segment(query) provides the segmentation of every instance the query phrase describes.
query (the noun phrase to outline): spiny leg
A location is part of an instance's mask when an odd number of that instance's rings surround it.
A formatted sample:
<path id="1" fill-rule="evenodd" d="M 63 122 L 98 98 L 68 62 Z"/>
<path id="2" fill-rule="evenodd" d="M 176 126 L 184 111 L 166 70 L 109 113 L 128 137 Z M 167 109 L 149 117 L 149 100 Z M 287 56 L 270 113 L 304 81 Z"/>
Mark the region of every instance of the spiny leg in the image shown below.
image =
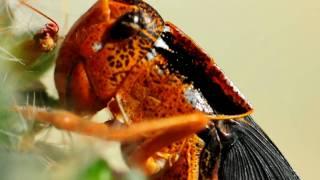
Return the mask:
<path id="1" fill-rule="evenodd" d="M 235 115 L 210 115 L 198 114 L 196 113 L 187 115 L 177 116 L 170 118 L 170 121 L 176 121 L 176 127 L 173 127 L 151 137 L 144 141 L 130 156 L 129 161 L 133 162 L 144 169 L 148 174 L 152 174 L 158 171 L 159 169 L 154 161 L 149 158 L 162 148 L 169 145 L 174 142 L 187 137 L 199 131 L 204 128 L 203 124 L 198 122 L 204 121 L 200 118 L 207 118 L 211 121 L 220 121 L 234 119 L 240 119 L 244 117 L 249 116 L 254 111 L 249 111 L 243 114 Z M 188 124 L 181 124 L 181 120 Z"/>
<path id="2" fill-rule="evenodd" d="M 155 136 L 148 139 L 144 142 L 131 154 L 129 158 L 129 162 L 133 163 L 145 170 L 148 174 L 153 174 L 159 171 L 160 169 L 155 163 L 154 165 L 154 160 L 149 158 L 153 155 L 164 147 L 165 147 L 181 139 L 189 137 L 189 136 L 203 128 L 203 126 L 197 126 L 197 124 L 190 124 L 186 127 L 181 127 L 167 131 Z M 188 116 L 190 117 L 186 116 L 180 118 L 201 118 L 202 117 L 194 117 Z"/>
<path id="3" fill-rule="evenodd" d="M 130 126 L 118 127 L 110 127 L 105 124 L 93 122 L 89 120 L 83 118 L 73 113 L 67 111 L 61 110 L 57 110 L 47 111 L 46 109 L 42 109 L 28 106 L 26 107 L 18 107 L 15 109 L 28 119 L 35 119 L 41 122 L 47 122 L 60 129 L 80 133 L 85 135 L 92 136 L 107 140 L 114 140 L 122 142 L 127 142 L 139 140 L 145 138 L 148 136 L 155 137 L 159 134 L 163 134 L 169 132 L 175 132 L 185 128 L 185 130 L 189 129 L 187 134 L 191 134 L 203 128 L 207 124 L 209 119 L 202 113 L 195 113 L 167 118 L 163 118 L 150 120 L 146 120 L 142 122 L 131 124 Z M 173 142 L 171 141 L 165 145 L 167 145 Z"/>
<path id="4" fill-rule="evenodd" d="M 128 161 L 144 169 L 147 173 L 151 174 L 157 172 L 158 168 L 149 158 L 164 147 L 169 145 L 176 141 L 187 137 L 199 131 L 205 127 L 210 120 L 225 120 L 236 119 L 248 116 L 251 112 L 238 115 L 219 115 L 217 116 L 207 115 L 198 112 L 166 118 L 162 118 L 150 120 L 146 120 L 142 122 L 131 124 L 130 126 L 116 127 L 111 127 L 104 124 L 90 121 L 68 111 L 60 110 L 47 111 L 46 109 L 41 109 L 29 106 L 25 107 L 18 107 L 15 109 L 26 117 L 38 120 L 39 121 L 49 123 L 60 129 L 79 133 L 107 140 L 114 140 L 122 142 L 130 142 L 140 140 L 144 140 L 129 156 Z"/>

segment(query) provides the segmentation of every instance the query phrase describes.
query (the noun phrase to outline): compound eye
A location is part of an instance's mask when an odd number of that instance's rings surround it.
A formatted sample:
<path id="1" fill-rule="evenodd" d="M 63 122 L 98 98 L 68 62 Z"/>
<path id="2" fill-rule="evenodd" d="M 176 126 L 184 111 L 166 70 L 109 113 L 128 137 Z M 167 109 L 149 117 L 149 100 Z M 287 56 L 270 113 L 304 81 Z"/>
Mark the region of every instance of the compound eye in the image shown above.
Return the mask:
<path id="1" fill-rule="evenodd" d="M 109 32 L 109 35 L 108 40 L 117 41 L 119 41 L 127 39 L 133 36 L 138 33 L 141 29 L 145 27 L 145 23 L 142 20 L 142 14 L 138 11 L 136 12 L 131 12 L 124 15 L 120 18 L 115 23 L 111 28 Z"/>

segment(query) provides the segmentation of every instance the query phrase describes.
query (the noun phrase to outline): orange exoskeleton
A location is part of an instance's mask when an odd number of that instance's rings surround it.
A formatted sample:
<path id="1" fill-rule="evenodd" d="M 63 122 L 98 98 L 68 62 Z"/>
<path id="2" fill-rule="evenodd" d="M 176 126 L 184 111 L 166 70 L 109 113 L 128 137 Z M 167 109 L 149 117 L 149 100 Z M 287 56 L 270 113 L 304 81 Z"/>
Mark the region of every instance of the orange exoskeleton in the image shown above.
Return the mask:
<path id="1" fill-rule="evenodd" d="M 122 146 L 123 154 L 129 165 L 141 167 L 150 177 L 157 179 L 298 179 L 298 177 L 276 147 L 255 122 L 251 119 L 252 108 L 225 76 L 215 62 L 185 34 L 172 24 L 163 20 L 156 10 L 142 0 L 99 0 L 76 22 L 67 35 L 62 45 L 56 62 L 55 77 L 56 85 L 63 107 L 72 112 L 64 111 L 37 111 L 37 119 L 54 124 L 59 128 L 107 139 L 118 140 L 123 142 Z M 79 117 L 85 115 L 90 115 L 106 107 L 110 108 L 115 120 L 119 121 L 124 125 L 120 128 L 113 128 L 105 124 L 94 123 Z M 30 108 L 20 109 L 23 113 L 28 114 Z"/>

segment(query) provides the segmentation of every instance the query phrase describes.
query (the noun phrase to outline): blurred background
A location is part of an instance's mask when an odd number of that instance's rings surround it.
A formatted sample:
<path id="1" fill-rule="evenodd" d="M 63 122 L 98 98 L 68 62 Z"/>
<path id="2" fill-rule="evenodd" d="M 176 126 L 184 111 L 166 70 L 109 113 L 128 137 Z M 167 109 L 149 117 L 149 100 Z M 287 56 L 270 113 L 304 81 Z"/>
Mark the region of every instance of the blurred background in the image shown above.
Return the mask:
<path id="1" fill-rule="evenodd" d="M 212 56 L 227 75 L 238 87 L 244 95 L 252 104 L 255 110 L 254 117 L 257 122 L 266 132 L 283 153 L 302 179 L 310 180 L 319 178 L 317 172 L 320 168 L 320 155 L 320 132 L 319 128 L 320 122 L 318 117 L 320 97 L 320 22 L 320 1 L 312 0 L 301 1 L 297 0 L 271 0 L 267 1 L 239 0 L 150 0 L 149 2 L 154 5 L 165 19 L 174 23 L 188 34 Z"/>
<path id="2" fill-rule="evenodd" d="M 229 78 L 233 81 L 252 104 L 255 109 L 254 118 L 270 137 L 283 153 L 302 179 L 317 179 L 317 172 L 320 168 L 319 158 L 320 146 L 319 140 L 320 136 L 319 126 L 320 122 L 318 117 L 320 97 L 320 45 L 320 1 L 312 0 L 301 1 L 295 0 L 272 0 L 266 1 L 240 0 L 227 0 L 223 1 L 213 0 L 149 0 L 148 2 L 157 9 L 164 19 L 175 24 L 191 37 L 212 56 Z M 95 0 L 60 0 L 56 1 L 44 0 L 30 0 L 30 3 L 58 22 L 64 34 L 75 20 L 93 4 Z M 46 20 L 24 8 L 19 10 L 23 14 L 29 14 L 26 23 L 39 25 Z M 52 70 L 43 79 L 46 84 L 51 95 L 55 95 Z"/>

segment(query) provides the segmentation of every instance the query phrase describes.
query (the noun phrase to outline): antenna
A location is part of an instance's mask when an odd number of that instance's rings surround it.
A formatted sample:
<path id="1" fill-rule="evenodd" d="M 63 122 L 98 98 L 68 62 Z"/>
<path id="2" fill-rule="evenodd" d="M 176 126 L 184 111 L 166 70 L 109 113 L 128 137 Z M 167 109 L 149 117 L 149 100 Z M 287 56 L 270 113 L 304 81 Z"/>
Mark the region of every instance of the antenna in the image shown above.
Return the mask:
<path id="1" fill-rule="evenodd" d="M 59 26 L 56 21 L 55 21 L 51 18 L 39 10 L 35 8 L 29 4 L 24 0 L 20 0 L 20 3 L 24 5 L 32 10 L 46 18 L 54 24 L 57 28 L 57 33 L 59 30 Z"/>

